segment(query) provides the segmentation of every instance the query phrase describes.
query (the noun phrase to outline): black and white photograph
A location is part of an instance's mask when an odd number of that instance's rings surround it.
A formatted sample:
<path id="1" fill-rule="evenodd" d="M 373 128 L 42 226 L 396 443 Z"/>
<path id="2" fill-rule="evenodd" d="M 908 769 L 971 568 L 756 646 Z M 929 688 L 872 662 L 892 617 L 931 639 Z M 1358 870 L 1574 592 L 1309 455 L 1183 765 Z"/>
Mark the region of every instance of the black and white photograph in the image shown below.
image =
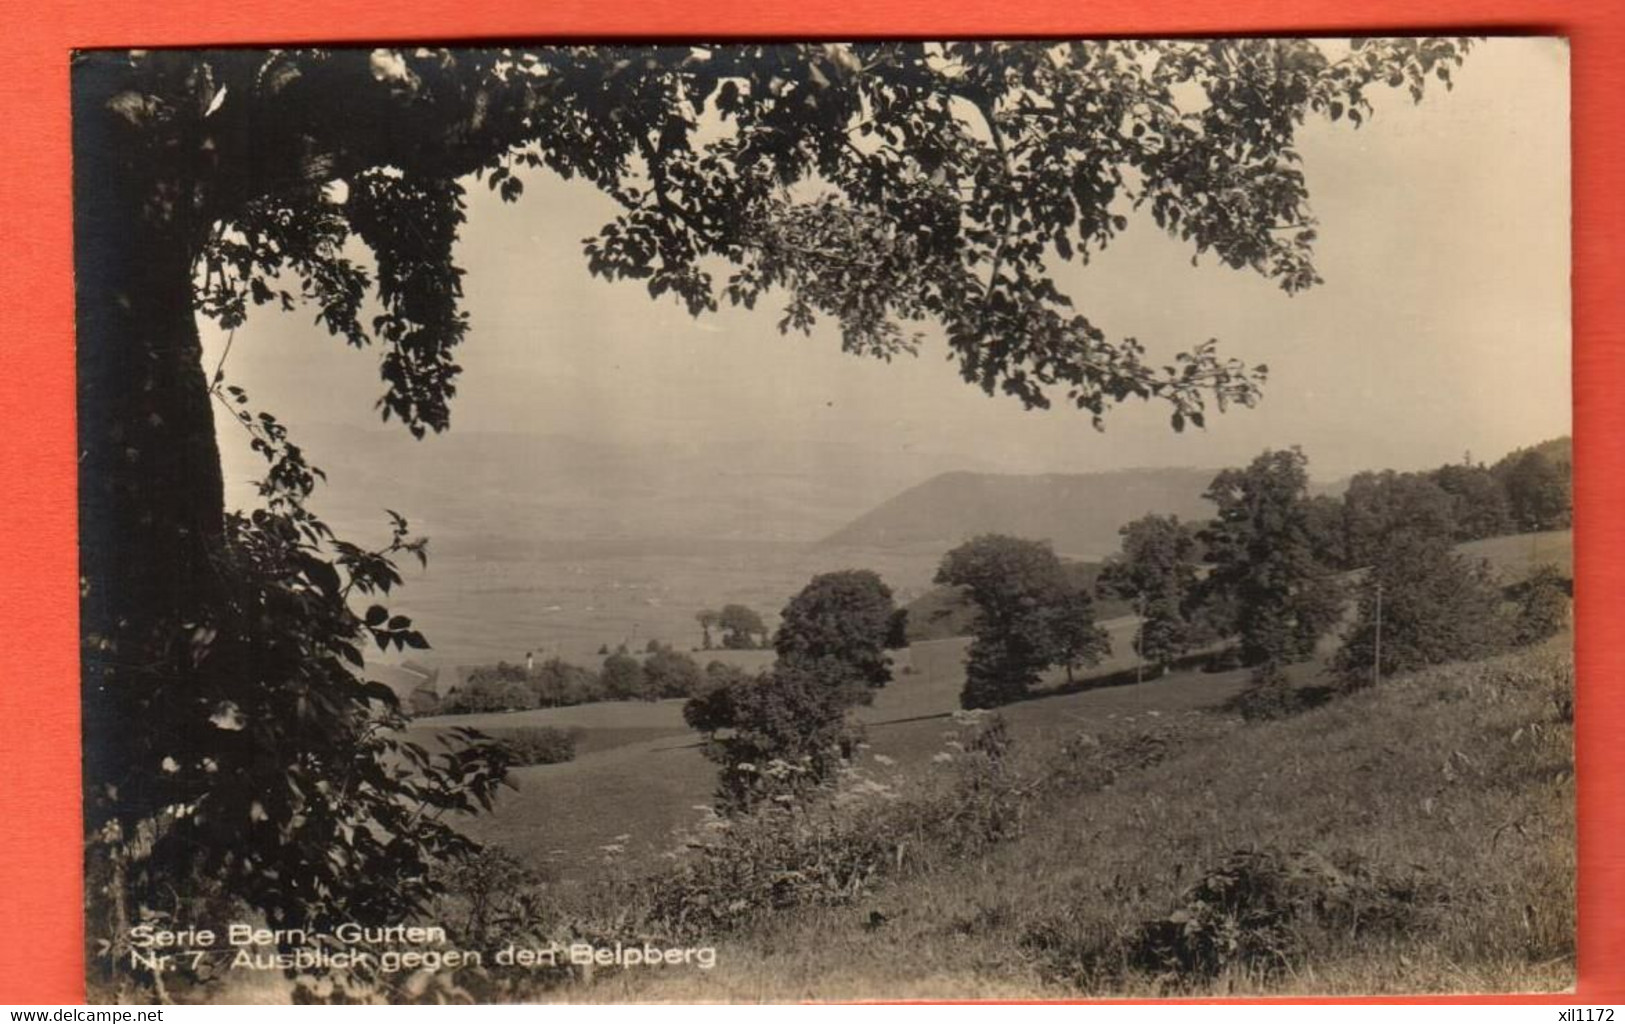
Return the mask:
<path id="1" fill-rule="evenodd" d="M 91 1003 L 756 1003 L 1562 992 L 1576 983 L 1569 52 L 1561 37 L 1312 38 L 409 44 L 78 51 L 72 64 L 86 983 Z"/>

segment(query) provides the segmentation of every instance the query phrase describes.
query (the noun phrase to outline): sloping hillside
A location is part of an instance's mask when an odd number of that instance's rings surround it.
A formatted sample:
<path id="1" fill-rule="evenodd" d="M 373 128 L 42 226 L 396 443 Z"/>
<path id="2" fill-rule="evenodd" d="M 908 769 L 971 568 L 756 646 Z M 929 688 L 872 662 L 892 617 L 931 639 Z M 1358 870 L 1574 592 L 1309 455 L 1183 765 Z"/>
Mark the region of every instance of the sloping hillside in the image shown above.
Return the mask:
<path id="1" fill-rule="evenodd" d="M 1048 745 L 1013 724 L 1022 783 L 1032 792 L 1018 831 L 974 857 L 925 859 L 833 907 L 806 906 L 762 916 L 719 941 L 716 971 L 609 973 L 552 995 L 571 1001 L 821 1000 L 1271 995 L 1553 991 L 1572 985 L 1575 924 L 1571 662 L 1564 641 L 1476 664 L 1453 664 L 1398 678 L 1284 721 L 1253 725 L 1171 709 L 1130 724 L 1092 720 L 1071 723 L 1081 742 Z M 1155 750 L 1124 761 L 1098 786 L 1070 766 L 1119 750 Z"/>
<path id="2" fill-rule="evenodd" d="M 1117 550 L 1121 525 L 1148 513 L 1173 514 L 1193 520 L 1211 515 L 1211 505 L 1201 497 L 1216 473 L 1210 469 L 1179 468 L 1129 470 L 1090 474 L 1009 475 L 961 472 L 943 473 L 892 498 L 819 542 L 825 546 L 884 548 L 926 546 L 944 550 L 980 533 L 997 532 L 1050 541 L 1058 553 L 1084 559 L 1098 559 Z"/>

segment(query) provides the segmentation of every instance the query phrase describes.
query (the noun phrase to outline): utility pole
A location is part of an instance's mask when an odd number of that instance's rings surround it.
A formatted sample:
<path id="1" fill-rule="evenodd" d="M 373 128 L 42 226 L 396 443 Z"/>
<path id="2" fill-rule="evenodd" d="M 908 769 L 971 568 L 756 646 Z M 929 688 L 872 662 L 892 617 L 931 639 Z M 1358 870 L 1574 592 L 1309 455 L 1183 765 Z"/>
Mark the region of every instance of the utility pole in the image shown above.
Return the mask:
<path id="1" fill-rule="evenodd" d="M 1138 620 L 1133 644 L 1136 656 L 1136 685 L 1143 683 L 1143 673 L 1144 663 L 1142 646 L 1144 625 L 1144 594 L 1137 594 L 1135 601 L 1135 612 Z"/>
<path id="2" fill-rule="evenodd" d="M 1379 580 L 1376 584 L 1375 611 L 1375 630 L 1372 680 L 1374 685 L 1380 681 L 1380 666 L 1382 631 L 1382 585 Z"/>

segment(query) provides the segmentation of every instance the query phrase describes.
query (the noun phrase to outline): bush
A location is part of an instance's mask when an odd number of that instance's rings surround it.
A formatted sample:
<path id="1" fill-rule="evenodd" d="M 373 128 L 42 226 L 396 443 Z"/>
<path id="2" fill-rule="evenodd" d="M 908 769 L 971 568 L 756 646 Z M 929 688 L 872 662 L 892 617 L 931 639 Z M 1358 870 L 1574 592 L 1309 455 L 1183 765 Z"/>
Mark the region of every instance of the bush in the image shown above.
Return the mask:
<path id="1" fill-rule="evenodd" d="M 1264 977 L 1292 970 L 1315 945 L 1316 931 L 1335 931 L 1347 936 L 1376 930 L 1401 931 L 1411 926 L 1422 909 L 1443 899 L 1443 888 L 1415 872 L 1391 877 L 1381 876 L 1357 859 L 1345 857 L 1340 865 L 1314 851 L 1279 852 L 1270 848 L 1233 851 L 1184 892 L 1178 904 L 1168 915 L 1144 922 L 1130 940 L 1127 962 L 1132 967 L 1181 984 L 1209 980 L 1228 970 Z"/>
<path id="2" fill-rule="evenodd" d="M 1486 564 L 1473 564 L 1438 539 L 1399 538 L 1386 547 L 1371 572 L 1370 583 L 1359 603 L 1359 619 L 1335 657 L 1334 670 L 1351 686 L 1372 682 L 1374 665 L 1378 678 L 1450 662 L 1485 658 L 1504 651 L 1511 639 L 1498 584 Z M 1380 629 L 1380 665 L 1378 661 L 1378 625 Z"/>
<path id="3" fill-rule="evenodd" d="M 500 948 L 510 944 L 523 948 L 546 948 L 554 942 L 565 946 L 579 936 L 563 922 L 548 898 L 549 878 L 500 849 L 488 846 L 443 868 L 436 874 L 442 890 L 426 919 L 446 927 L 452 947 L 475 949 Z M 481 965 L 412 976 L 408 984 L 425 982 L 421 997 L 412 1001 L 499 1003 L 535 1001 L 544 993 L 574 979 L 575 970 L 566 963 L 513 967 L 498 966 L 488 960 Z"/>
<path id="4" fill-rule="evenodd" d="M 950 742 L 953 780 L 948 801 L 950 809 L 937 826 L 951 852 L 959 856 L 1020 835 L 1023 827 L 1024 799 L 1028 792 L 1014 758 L 1014 744 L 1003 716 L 980 711 L 956 713 L 955 717 L 962 734 Z"/>
<path id="5" fill-rule="evenodd" d="M 690 656 L 667 647 L 659 647 L 646 657 L 642 666 L 645 695 L 651 699 L 687 698 L 698 693 L 704 688 L 704 674 L 695 660 Z"/>
<path id="6" fill-rule="evenodd" d="M 601 700 L 626 700 L 645 698 L 645 683 L 643 669 L 638 660 L 621 649 L 606 659 L 599 676 L 602 694 Z"/>
<path id="7" fill-rule="evenodd" d="M 598 675 L 587 668 L 553 657 L 540 665 L 528 682 L 536 693 L 538 705 L 544 707 L 570 706 L 604 700 Z"/>
<path id="8" fill-rule="evenodd" d="M 1283 673 L 1275 672 L 1258 677 L 1231 702 L 1231 707 L 1249 722 L 1270 721 L 1287 717 L 1303 709 L 1303 702 L 1298 692 Z"/>
<path id="9" fill-rule="evenodd" d="M 718 807 L 731 814 L 768 800 L 801 799 L 830 783 L 857 740 L 857 731 L 847 720 L 843 694 L 810 673 L 780 666 L 768 673 L 714 690 L 685 710 L 685 719 L 713 735 L 705 747 L 706 756 L 720 766 L 717 794 Z M 768 765 L 782 765 L 782 770 L 766 771 Z"/>
<path id="10" fill-rule="evenodd" d="M 555 764 L 575 760 L 577 744 L 583 730 L 575 729 L 566 729 L 538 725 L 493 734 L 510 752 L 514 766 L 525 766 Z"/>
<path id="11" fill-rule="evenodd" d="M 1395 935 L 1439 923 L 1428 914 L 1448 900 L 1448 889 L 1418 868 L 1390 871 L 1377 870 L 1356 854 L 1340 852 L 1328 857 L 1309 849 L 1286 852 L 1265 848 L 1233 851 L 1182 890 L 1167 913 L 1137 922 L 1112 922 L 1088 902 L 1034 922 L 1021 933 L 1019 945 L 1037 959 L 1041 975 L 1091 991 L 1120 990 L 1145 977 L 1164 990 L 1187 991 L 1209 987 L 1219 977 L 1243 978 L 1256 985 L 1282 975 L 1297 976 L 1303 966 L 1339 944 L 1377 934 Z"/>
<path id="12" fill-rule="evenodd" d="M 493 676 L 480 676 L 476 672 L 465 687 L 453 691 L 442 701 L 440 712 L 444 714 L 462 714 L 524 710 L 536 707 L 537 698 L 535 692 L 524 681 Z"/>
<path id="13" fill-rule="evenodd" d="M 725 817 L 713 813 L 686 839 L 677 871 L 662 877 L 652 893 L 651 918 L 677 935 L 707 937 L 741 926 L 765 913 L 808 905 L 841 905 L 868 893 L 897 855 L 898 841 L 887 829 L 876 828 L 871 813 L 861 813 L 849 802 L 831 800 L 808 806 L 769 801 L 749 811 Z M 870 812 L 880 810 L 878 792 L 854 774 L 843 789 Z"/>
<path id="14" fill-rule="evenodd" d="M 1518 609 L 1513 629 L 1513 642 L 1521 647 L 1534 644 L 1558 634 L 1569 625 L 1572 582 L 1552 566 L 1542 566 L 1528 579 L 1510 590 L 1511 595 L 1517 603 Z"/>

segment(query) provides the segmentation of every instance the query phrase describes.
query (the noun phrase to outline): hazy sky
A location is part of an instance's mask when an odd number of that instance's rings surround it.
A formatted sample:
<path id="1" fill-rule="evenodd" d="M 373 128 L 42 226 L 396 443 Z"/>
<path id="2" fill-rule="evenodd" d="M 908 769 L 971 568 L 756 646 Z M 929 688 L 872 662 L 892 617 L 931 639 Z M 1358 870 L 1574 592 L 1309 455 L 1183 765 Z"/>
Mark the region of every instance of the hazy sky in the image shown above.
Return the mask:
<path id="1" fill-rule="evenodd" d="M 1312 119 L 1298 138 L 1320 231 L 1316 261 L 1326 284 L 1292 298 L 1259 276 L 1205 263 L 1192 269 L 1187 247 L 1161 235 L 1146 215 L 1088 268 L 1061 268 L 1076 305 L 1111 337 L 1136 336 L 1160 359 L 1214 336 L 1225 353 L 1269 365 L 1272 374 L 1261 406 L 1209 417 L 1208 430 L 1172 434 L 1164 406 L 1135 403 L 1112 412 L 1102 434 L 1076 409 L 1025 412 L 1013 398 L 987 396 L 962 382 L 939 340 L 891 365 L 842 354 L 832 323 L 808 337 L 777 335 L 777 307 L 691 319 L 671 300 L 652 302 L 637 283 L 610 285 L 588 276 L 580 244 L 614 213 L 611 203 L 584 187 L 533 173 L 522 201 L 510 207 L 475 185 L 460 252 L 473 331 L 457 358 L 465 368 L 453 413 L 453 431 L 514 431 L 610 438 L 632 445 L 685 440 L 703 445 L 753 436 L 794 456 L 801 438 L 961 456 L 970 465 L 1025 471 L 1071 471 L 1156 465 L 1222 466 L 1246 461 L 1265 447 L 1303 444 L 1318 478 L 1335 478 L 1366 467 L 1420 468 L 1456 460 L 1467 450 L 1485 459 L 1569 430 L 1569 330 L 1568 53 L 1561 41 L 1492 39 L 1472 52 L 1452 92 L 1431 91 L 1421 106 L 1383 89 L 1376 118 L 1361 129 Z M 377 352 L 351 350 L 313 325 L 308 311 L 281 316 L 262 309 L 238 335 L 227 374 L 287 423 L 376 426 Z M 417 447 L 395 426 L 411 459 L 433 459 L 433 439 Z M 251 464 L 228 446 L 227 476 Z"/>

